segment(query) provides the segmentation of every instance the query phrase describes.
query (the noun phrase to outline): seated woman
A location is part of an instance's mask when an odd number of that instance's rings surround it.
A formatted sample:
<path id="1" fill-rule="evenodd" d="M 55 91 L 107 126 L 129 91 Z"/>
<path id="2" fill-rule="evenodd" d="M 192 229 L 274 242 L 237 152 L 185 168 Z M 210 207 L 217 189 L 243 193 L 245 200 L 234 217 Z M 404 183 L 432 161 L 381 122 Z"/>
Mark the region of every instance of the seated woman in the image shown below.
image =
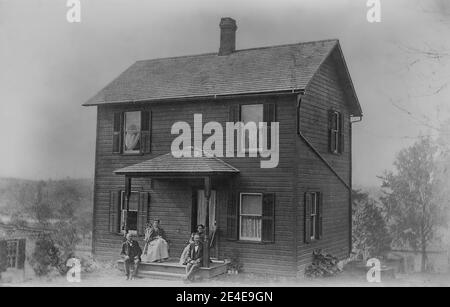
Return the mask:
<path id="1" fill-rule="evenodd" d="M 160 220 L 155 220 L 152 226 L 147 226 L 145 233 L 145 244 L 143 252 L 141 258 L 143 262 L 161 262 L 169 258 L 168 249 L 168 244 L 166 240 L 166 236 L 164 230 L 160 226 Z"/>
<path id="2" fill-rule="evenodd" d="M 179 263 L 181 265 L 186 265 L 189 254 L 189 248 L 191 243 L 194 243 L 194 236 L 196 233 L 192 233 L 189 240 L 186 243 L 186 245 L 181 255 Z M 204 239 L 204 232 L 205 228 L 204 225 L 200 224 L 201 225 L 197 225 L 197 230 L 197 234 L 200 235 L 200 239 L 203 243 Z"/>

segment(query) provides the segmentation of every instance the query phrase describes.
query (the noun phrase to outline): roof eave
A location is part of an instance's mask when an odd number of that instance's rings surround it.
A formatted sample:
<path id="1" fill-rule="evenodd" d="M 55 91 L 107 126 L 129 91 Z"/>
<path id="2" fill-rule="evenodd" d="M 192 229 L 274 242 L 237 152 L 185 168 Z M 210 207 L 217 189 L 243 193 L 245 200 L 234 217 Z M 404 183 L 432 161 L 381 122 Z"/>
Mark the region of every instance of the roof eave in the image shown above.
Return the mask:
<path id="1" fill-rule="evenodd" d="M 242 97 L 249 96 L 272 95 L 281 95 L 298 94 L 304 92 L 304 88 L 297 88 L 295 89 L 287 89 L 272 91 L 262 91 L 248 92 L 236 93 L 220 94 L 200 96 L 192 96 L 172 97 L 156 99 L 125 100 L 115 101 L 89 102 L 93 99 L 88 100 L 87 102 L 81 105 L 87 107 L 91 106 L 108 105 L 128 104 L 141 103 L 151 103 L 173 101 L 199 100 L 215 99 L 224 98 Z"/>
<path id="2" fill-rule="evenodd" d="M 113 173 L 117 175 L 123 175 L 129 177 L 156 177 L 163 178 L 161 177 L 172 178 L 190 178 L 194 177 L 217 176 L 228 176 L 235 175 L 239 173 L 239 171 L 181 171 L 152 171 L 144 172 L 122 171 L 118 170 Z"/>

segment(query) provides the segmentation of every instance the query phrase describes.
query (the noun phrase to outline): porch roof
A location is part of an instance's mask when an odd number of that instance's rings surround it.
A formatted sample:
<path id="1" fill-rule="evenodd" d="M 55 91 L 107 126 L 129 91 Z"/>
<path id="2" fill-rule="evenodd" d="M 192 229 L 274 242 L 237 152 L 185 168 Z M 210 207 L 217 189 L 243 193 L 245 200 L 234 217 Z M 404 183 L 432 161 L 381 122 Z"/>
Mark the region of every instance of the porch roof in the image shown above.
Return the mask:
<path id="1" fill-rule="evenodd" d="M 193 175 L 197 176 L 208 175 L 230 175 L 239 173 L 239 170 L 220 159 L 216 157 L 208 157 L 203 154 L 199 157 L 183 157 L 177 158 L 172 155 L 172 153 L 168 153 L 136 164 L 115 170 L 114 173 L 118 175 L 132 176 L 144 176 L 185 175 Z"/>

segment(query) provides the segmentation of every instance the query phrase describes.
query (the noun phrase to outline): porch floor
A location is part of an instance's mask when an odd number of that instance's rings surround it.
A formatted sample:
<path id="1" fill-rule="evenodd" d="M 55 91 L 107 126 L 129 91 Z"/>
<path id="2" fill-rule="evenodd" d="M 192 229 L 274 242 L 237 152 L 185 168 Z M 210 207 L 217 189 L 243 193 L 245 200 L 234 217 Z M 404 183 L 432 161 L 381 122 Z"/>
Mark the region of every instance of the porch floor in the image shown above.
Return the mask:
<path id="1" fill-rule="evenodd" d="M 179 265 L 179 259 L 170 259 L 164 262 L 144 262 L 140 263 L 138 273 L 138 277 L 162 278 L 163 279 L 182 279 L 185 275 L 186 265 Z M 215 260 L 211 260 L 210 266 L 209 268 L 201 267 L 197 272 L 196 276 L 203 279 L 209 279 L 227 272 L 229 262 L 225 261 Z M 118 260 L 119 269 L 123 271 L 124 269 L 124 265 L 123 260 Z"/>

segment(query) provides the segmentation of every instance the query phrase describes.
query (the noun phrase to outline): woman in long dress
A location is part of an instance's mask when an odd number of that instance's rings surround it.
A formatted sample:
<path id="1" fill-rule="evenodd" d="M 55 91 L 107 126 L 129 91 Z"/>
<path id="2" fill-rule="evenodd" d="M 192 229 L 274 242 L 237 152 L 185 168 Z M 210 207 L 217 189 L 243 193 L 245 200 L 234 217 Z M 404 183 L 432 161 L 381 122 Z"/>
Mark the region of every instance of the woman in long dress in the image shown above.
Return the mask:
<path id="1" fill-rule="evenodd" d="M 160 226 L 159 220 L 154 220 L 152 227 L 147 227 L 145 233 L 145 244 L 143 252 L 141 258 L 143 262 L 160 262 L 169 258 L 168 250 L 168 244 L 166 240 L 166 236 L 164 230 Z"/>

